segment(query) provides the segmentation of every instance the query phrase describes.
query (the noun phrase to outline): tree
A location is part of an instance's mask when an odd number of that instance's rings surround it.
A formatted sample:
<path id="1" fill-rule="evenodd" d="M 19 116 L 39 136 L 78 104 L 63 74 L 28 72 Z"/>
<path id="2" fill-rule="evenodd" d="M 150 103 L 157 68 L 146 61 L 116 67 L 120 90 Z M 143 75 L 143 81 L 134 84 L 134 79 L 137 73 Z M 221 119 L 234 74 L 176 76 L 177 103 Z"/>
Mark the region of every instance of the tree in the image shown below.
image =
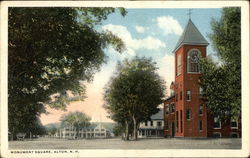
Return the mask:
<path id="1" fill-rule="evenodd" d="M 55 125 L 57 124 L 49 124 L 45 126 L 46 130 L 46 134 L 50 136 L 54 135 L 57 131 L 59 128 Z"/>
<path id="2" fill-rule="evenodd" d="M 240 118 L 241 112 L 241 13 L 240 8 L 223 8 L 222 15 L 220 21 L 212 20 L 211 24 L 213 33 L 209 36 L 220 60 L 220 64 L 216 63 L 210 59 L 202 60 L 201 61 L 203 77 L 201 85 L 207 98 L 207 106 L 213 113 L 221 118 L 231 118 L 235 119 Z"/>
<path id="3" fill-rule="evenodd" d="M 76 130 L 76 136 L 74 137 L 79 137 L 79 132 L 80 128 L 84 128 L 90 125 L 90 122 L 91 118 L 84 113 L 80 112 L 79 112 L 75 111 L 77 112 L 72 112 L 62 116 L 60 120 L 61 122 L 62 127 L 74 127 Z"/>
<path id="4" fill-rule="evenodd" d="M 118 63 L 117 68 L 115 73 L 108 83 L 105 88 L 104 98 L 105 102 L 105 107 L 110 114 L 111 119 L 121 124 L 125 124 L 125 130 L 126 140 L 128 140 L 128 134 L 130 126 L 128 125 L 131 123 L 133 127 L 133 136 L 136 141 L 137 137 L 137 133 L 140 122 L 144 121 L 149 120 L 151 115 L 156 113 L 160 110 L 156 107 L 161 103 L 164 96 L 165 87 L 163 79 L 158 75 L 156 71 L 157 69 L 154 62 L 150 59 L 144 58 L 146 57 L 140 58 L 136 57 L 135 59 L 129 60 L 126 59 L 123 63 Z"/>
<path id="5" fill-rule="evenodd" d="M 82 81 L 90 82 L 95 72 L 99 70 L 102 63 L 106 62 L 104 48 L 111 44 L 117 51 L 121 52 L 126 48 L 120 39 L 109 32 L 99 31 L 96 29 L 101 22 L 107 18 L 109 14 L 115 12 L 115 8 L 57 8 L 53 7 L 41 8 L 31 8 L 13 7 L 9 8 L 8 39 L 8 107 L 9 129 L 12 133 L 25 132 L 33 126 L 35 120 L 37 120 L 41 113 L 46 112 L 45 105 L 49 106 L 56 109 L 66 110 L 66 106 L 69 102 L 77 100 L 84 100 L 85 89 Z M 119 9 L 123 17 L 126 13 L 125 9 Z"/>
<path id="6" fill-rule="evenodd" d="M 122 134 L 123 132 L 124 134 L 124 126 L 122 124 L 118 123 L 114 126 L 113 131 L 115 136 L 121 136 Z"/>

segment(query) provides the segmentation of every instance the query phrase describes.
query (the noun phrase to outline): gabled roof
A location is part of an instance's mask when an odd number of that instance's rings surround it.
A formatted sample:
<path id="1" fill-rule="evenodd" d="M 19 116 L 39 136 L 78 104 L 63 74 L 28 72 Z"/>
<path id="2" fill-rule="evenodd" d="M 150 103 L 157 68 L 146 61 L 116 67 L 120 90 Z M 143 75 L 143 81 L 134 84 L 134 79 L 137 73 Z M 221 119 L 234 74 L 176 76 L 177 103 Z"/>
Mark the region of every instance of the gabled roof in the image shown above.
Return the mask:
<path id="1" fill-rule="evenodd" d="M 173 51 L 174 54 L 178 48 L 185 44 L 196 45 L 208 45 L 209 43 L 207 41 L 199 31 L 196 26 L 195 26 L 191 20 L 190 18 L 188 22 L 188 23 L 185 28 L 175 48 Z"/>
<path id="2" fill-rule="evenodd" d="M 164 117 L 163 112 L 163 108 L 158 108 L 160 109 L 159 112 L 155 114 L 150 117 L 152 121 L 153 120 L 158 120 L 163 119 L 163 115 Z"/>

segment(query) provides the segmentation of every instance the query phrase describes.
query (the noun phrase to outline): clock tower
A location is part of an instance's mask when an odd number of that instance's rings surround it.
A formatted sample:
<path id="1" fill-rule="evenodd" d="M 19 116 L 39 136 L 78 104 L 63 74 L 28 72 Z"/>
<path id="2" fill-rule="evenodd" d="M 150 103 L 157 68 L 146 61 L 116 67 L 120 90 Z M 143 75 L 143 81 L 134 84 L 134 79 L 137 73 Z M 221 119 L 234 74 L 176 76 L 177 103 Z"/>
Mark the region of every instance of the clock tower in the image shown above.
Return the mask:
<path id="1" fill-rule="evenodd" d="M 175 136 L 184 137 L 207 137 L 207 116 L 206 107 L 203 101 L 201 96 L 202 90 L 199 84 L 199 80 L 203 74 L 200 73 L 199 60 L 201 58 L 206 58 L 206 48 L 208 45 L 208 43 L 190 19 L 189 19 L 188 23 L 185 28 L 173 52 L 175 55 L 175 81 L 174 85 L 175 99 Z"/>

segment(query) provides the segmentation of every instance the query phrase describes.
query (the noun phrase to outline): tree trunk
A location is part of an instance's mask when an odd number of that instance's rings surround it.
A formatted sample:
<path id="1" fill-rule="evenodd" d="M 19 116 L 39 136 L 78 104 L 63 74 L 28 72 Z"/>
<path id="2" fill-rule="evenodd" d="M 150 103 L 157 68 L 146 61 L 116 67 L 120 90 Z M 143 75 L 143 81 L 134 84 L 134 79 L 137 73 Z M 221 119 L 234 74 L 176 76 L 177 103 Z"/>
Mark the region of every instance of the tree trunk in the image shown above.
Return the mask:
<path id="1" fill-rule="evenodd" d="M 140 122 L 137 122 L 137 127 L 136 125 L 137 129 L 137 130 L 138 131 L 140 124 Z M 138 137 L 138 132 L 137 132 L 136 136 L 136 140 Z"/>
<path id="2" fill-rule="evenodd" d="M 129 140 L 129 128 L 128 121 L 125 121 L 125 141 Z"/>
<path id="3" fill-rule="evenodd" d="M 137 122 L 134 116 L 132 116 L 133 122 L 133 128 L 134 126 L 133 131 L 133 139 L 136 140 L 137 140 Z"/>

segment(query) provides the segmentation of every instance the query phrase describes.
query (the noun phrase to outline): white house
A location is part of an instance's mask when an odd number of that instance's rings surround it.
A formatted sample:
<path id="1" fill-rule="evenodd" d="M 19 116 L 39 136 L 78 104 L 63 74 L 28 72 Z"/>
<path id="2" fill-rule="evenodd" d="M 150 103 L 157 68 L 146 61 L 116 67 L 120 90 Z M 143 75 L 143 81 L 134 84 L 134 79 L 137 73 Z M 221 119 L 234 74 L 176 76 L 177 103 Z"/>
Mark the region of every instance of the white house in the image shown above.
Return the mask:
<path id="1" fill-rule="evenodd" d="M 78 138 L 107 138 L 113 136 L 112 132 L 106 128 L 100 123 L 101 124 L 95 125 L 91 125 L 90 127 L 84 128 L 80 128 L 78 132 Z M 77 137 L 77 133 L 76 128 L 72 127 L 65 127 L 63 128 L 58 130 L 56 134 L 55 135 L 56 138 L 69 139 L 75 139 Z"/>
<path id="2" fill-rule="evenodd" d="M 164 117 L 163 112 L 163 108 L 160 108 L 160 111 L 157 113 L 151 116 L 151 120 L 149 121 L 144 122 L 140 124 L 138 131 L 138 136 L 139 138 L 152 137 L 163 137 L 163 130 L 164 122 L 163 115 Z"/>

